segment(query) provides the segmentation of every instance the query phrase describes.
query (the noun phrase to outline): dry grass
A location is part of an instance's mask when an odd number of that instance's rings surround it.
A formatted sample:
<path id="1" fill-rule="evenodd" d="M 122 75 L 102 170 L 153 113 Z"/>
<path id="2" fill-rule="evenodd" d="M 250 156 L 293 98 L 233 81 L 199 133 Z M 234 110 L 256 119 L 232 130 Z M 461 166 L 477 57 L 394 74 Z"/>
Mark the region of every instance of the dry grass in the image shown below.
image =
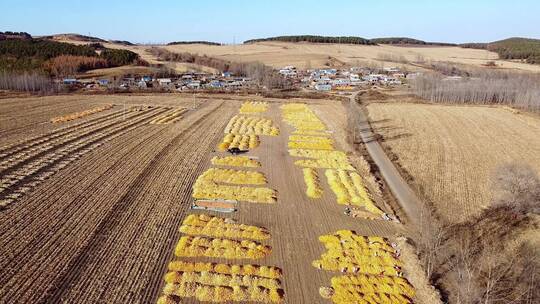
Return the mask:
<path id="1" fill-rule="evenodd" d="M 540 171 L 540 119 L 524 114 L 516 114 L 501 108 L 486 107 L 456 106 L 398 103 L 373 103 L 368 106 L 370 119 L 375 130 L 385 138 L 384 145 L 392 150 L 402 168 L 413 177 L 415 185 L 426 198 L 433 202 L 439 214 L 445 219 L 451 222 L 459 222 L 479 213 L 492 199 L 489 187 L 489 176 L 498 164 L 515 161 L 527 163 Z"/>

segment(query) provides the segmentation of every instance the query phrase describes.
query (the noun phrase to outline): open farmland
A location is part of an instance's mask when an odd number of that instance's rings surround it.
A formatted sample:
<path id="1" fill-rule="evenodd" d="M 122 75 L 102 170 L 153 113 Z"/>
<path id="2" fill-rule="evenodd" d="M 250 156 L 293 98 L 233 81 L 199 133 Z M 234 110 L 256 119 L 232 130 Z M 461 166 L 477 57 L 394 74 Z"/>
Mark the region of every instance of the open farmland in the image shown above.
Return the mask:
<path id="1" fill-rule="evenodd" d="M 342 138 L 345 110 L 340 103 L 321 101 L 291 104 L 280 101 L 243 103 L 233 100 L 183 98 L 177 95 L 110 96 L 106 95 L 5 99 L 0 102 L 6 110 L 1 130 L 10 140 L 1 147 L 3 192 L 10 201 L 0 212 L 0 303 L 48 302 L 53 303 L 151 303 L 161 299 L 162 303 L 198 303 L 198 299 L 246 302 L 325 303 L 366 299 L 410 303 L 416 294 L 406 277 L 410 271 L 418 272 L 396 257 L 395 236 L 404 232 L 402 225 L 383 216 L 393 218 L 393 212 L 366 180 L 370 178 L 359 170 L 358 157 L 348 156 L 352 150 Z M 229 213 L 189 209 L 196 200 L 199 207 L 235 208 L 237 212 Z M 235 158 L 226 152 L 224 146 L 250 150 Z M 257 138 L 257 144 L 231 139 L 231 135 Z M 350 207 L 354 216 L 343 215 L 344 207 Z M 16 120 L 26 108 L 25 121 Z M 337 249 L 335 243 L 346 242 L 347 246 Z M 309 196 L 310 188 L 315 188 L 316 197 Z M 312 179 L 303 179 L 307 168 Z M 52 124 L 51 118 L 67 119 Z M 49 171 L 38 183 L 35 178 Z"/>
<path id="2" fill-rule="evenodd" d="M 366 45 L 332 44 L 304 43 L 269 42 L 257 42 L 259 43 L 236 45 L 216 46 L 197 44 L 189 44 L 165 46 L 163 47 L 174 52 L 187 52 L 201 54 L 224 59 L 244 62 L 259 61 L 276 68 L 292 65 L 302 68 L 320 68 L 325 67 L 327 63 L 344 63 L 353 64 L 357 61 L 370 61 L 388 66 L 395 66 L 397 63 L 385 62 L 385 57 L 398 58 L 402 56 L 410 62 L 414 62 L 421 58 L 427 61 L 445 61 L 472 65 L 477 66 L 484 65 L 487 61 L 494 60 L 500 68 L 515 69 L 526 71 L 540 71 L 540 66 L 503 60 L 499 60 L 496 53 L 483 50 L 454 47 L 442 47 L 438 46 L 428 47 L 408 47 L 385 45 L 370 46 Z M 419 69 L 413 65 L 407 65 L 409 69 Z"/>
<path id="3" fill-rule="evenodd" d="M 527 114 L 516 114 L 508 109 L 492 107 L 434 105 L 391 102 L 389 103 L 372 103 L 368 105 L 369 114 L 373 129 L 384 137 L 384 143 L 398 158 L 399 165 L 414 179 L 413 184 L 422 195 L 434 204 L 437 213 L 450 222 L 459 222 L 479 213 L 490 201 L 492 192 L 489 187 L 489 178 L 492 172 L 498 165 L 508 162 L 519 162 L 528 164 L 540 172 L 540 118 Z"/>

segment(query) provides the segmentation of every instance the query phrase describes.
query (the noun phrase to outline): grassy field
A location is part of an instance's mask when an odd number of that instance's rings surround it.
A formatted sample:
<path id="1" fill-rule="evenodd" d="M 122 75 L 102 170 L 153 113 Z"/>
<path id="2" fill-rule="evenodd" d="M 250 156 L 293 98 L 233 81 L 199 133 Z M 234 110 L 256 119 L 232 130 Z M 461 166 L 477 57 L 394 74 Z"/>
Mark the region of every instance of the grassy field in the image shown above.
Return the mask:
<path id="1" fill-rule="evenodd" d="M 528 164 L 540 171 L 540 141 L 538 135 L 540 131 L 540 119 L 524 114 L 515 114 L 506 109 L 490 107 L 454 106 L 401 103 L 371 103 L 368 107 L 370 119 L 375 130 L 385 138 L 384 143 L 398 158 L 399 164 L 413 177 L 415 186 L 430 200 L 434 203 L 439 214 L 450 222 L 458 222 L 478 213 L 481 209 L 489 204 L 491 197 L 489 178 L 492 170 L 502 163 L 511 162 L 520 162 Z"/>
<path id="2" fill-rule="evenodd" d="M 175 94 L 149 95 L 80 95 L 0 99 L 0 133 L 6 140 L 0 148 L 0 201 L 7 205 L 0 209 L 0 267 L 4 270 L 0 276 L 0 302 L 155 303 L 160 293 L 171 294 L 174 280 L 199 280 L 197 297 L 208 297 L 207 290 L 216 284 L 202 278 L 200 271 L 190 271 L 190 277 L 173 277 L 181 274 L 178 264 L 168 266 L 168 262 L 212 262 L 233 265 L 254 264 L 279 268 L 279 276 L 258 282 L 251 267 L 242 288 L 245 293 L 272 290 L 286 303 L 331 303 L 320 298 L 318 287 L 330 285 L 332 277 L 341 277 L 337 263 L 332 264 L 332 255 L 324 258 L 325 249 L 318 236 L 328 235 L 324 241 L 340 230 L 355 230 L 359 235 L 387 237 L 394 241 L 396 235 L 406 233 L 401 224 L 382 220 L 380 214 L 372 213 L 373 218 L 348 216 L 343 213 L 345 205 L 337 203 L 335 184 L 354 173 L 358 157 L 342 158 L 354 150 L 343 140 L 345 109 L 340 103 L 322 100 L 304 100 L 315 114 L 304 113 L 300 120 L 294 110 L 287 120 L 280 106 L 289 101 L 257 98 L 267 102 L 260 114 L 248 114 L 242 119 L 231 120 L 238 112 L 243 99 L 229 96 L 201 96 L 197 98 Z M 257 146 L 242 156 L 254 157 L 261 165 L 250 169 L 258 178 L 257 185 L 273 190 L 277 199 L 261 203 L 239 200 L 236 213 L 223 214 L 189 209 L 195 194 L 193 187 L 208 169 L 232 169 L 209 161 L 214 157 L 231 156 L 217 148 L 229 129 L 228 124 L 237 121 L 240 125 L 231 128 L 240 134 L 259 133 Z M 353 164 L 332 184 L 325 178 L 327 162 L 311 170 L 318 176 L 312 184 L 322 191 L 318 199 L 307 197 L 302 167 L 294 163 L 299 159 L 288 153 L 289 137 L 301 129 L 292 127 L 293 122 L 306 127 L 324 128 L 322 141 L 333 144 L 332 152 L 340 155 L 340 162 Z M 202 231 L 195 228 L 179 231 L 179 227 L 188 214 L 217 215 L 262 228 L 264 238 L 254 242 L 234 233 L 235 229 L 247 226 L 227 224 L 233 230 L 216 227 Z M 382 200 L 381 196 L 358 178 L 340 196 L 346 200 L 361 195 L 389 215 L 393 212 Z M 366 254 L 366 250 L 374 250 L 386 256 L 395 249 L 383 244 L 384 251 L 365 243 L 368 249 L 348 248 L 332 253 L 349 256 Z M 240 176 L 231 180 L 231 171 L 208 171 L 226 173 L 213 181 L 221 187 L 249 183 Z M 230 246 L 242 238 L 241 250 L 265 249 L 252 256 L 214 248 L 220 244 Z M 210 240 L 206 246 L 213 250 L 202 250 L 196 246 L 178 250 L 179 240 L 200 240 L 201 234 Z M 407 274 L 423 272 L 404 258 L 402 270 L 418 290 L 424 289 Z M 318 146 L 313 137 L 295 134 L 299 145 Z M 215 272 L 209 273 L 222 281 L 231 277 L 222 272 L 239 270 L 223 265 L 220 276 Z M 373 260 L 371 273 L 376 272 L 373 280 L 379 280 L 382 262 Z M 392 261 L 387 281 L 400 281 Z M 181 299 L 171 296 L 175 302 L 198 303 L 190 294 Z M 52 123 L 51 118 L 72 117 L 71 121 Z M 272 136 L 260 133 L 268 124 L 272 124 Z M 318 269 L 311 263 L 320 258 L 326 263 Z M 175 269 L 164 284 L 164 274 L 175 265 Z M 346 271 L 353 275 L 355 263 L 350 262 Z M 250 116 L 263 124 L 249 126 Z M 269 295 L 260 293 L 250 304 Z M 256 284 L 273 284 L 265 289 Z M 335 291 L 345 291 L 339 284 Z M 235 295 L 245 299 L 246 294 Z"/>

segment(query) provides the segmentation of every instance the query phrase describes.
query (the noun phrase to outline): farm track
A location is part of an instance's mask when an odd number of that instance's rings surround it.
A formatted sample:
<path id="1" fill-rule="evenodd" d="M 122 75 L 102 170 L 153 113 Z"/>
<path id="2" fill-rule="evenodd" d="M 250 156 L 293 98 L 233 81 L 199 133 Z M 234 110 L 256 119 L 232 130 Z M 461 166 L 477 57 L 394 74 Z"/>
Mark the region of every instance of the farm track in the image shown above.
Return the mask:
<path id="1" fill-rule="evenodd" d="M 80 128 L 76 126 L 74 131 L 68 129 L 51 136 L 52 138 L 38 140 L 39 143 L 25 145 L 23 149 L 1 163 L 0 172 L 3 178 L 0 190 L 0 198 L 9 204 L 18 199 L 38 184 L 81 156 L 96 148 L 104 142 L 131 130 L 144 123 L 167 110 L 159 108 L 143 111 L 120 114 L 112 119 L 107 119 L 101 122 Z"/>
<path id="2" fill-rule="evenodd" d="M 188 115 L 173 127 L 147 125 L 141 128 L 145 132 L 132 132 L 113 142 L 105 149 L 100 149 L 81 160 L 79 166 L 71 166 L 43 184 L 32 194 L 0 215 L 0 248 L 11 248 L 0 262 L 5 271 L 0 277 L 0 302 L 57 302 L 61 299 L 76 303 L 116 302 L 147 303 L 157 292 L 166 258 L 174 241 L 173 236 L 183 213 L 189 205 L 179 203 L 189 197 L 187 190 L 202 168 L 204 153 L 221 134 L 218 129 L 214 131 L 213 124 L 224 124 L 230 115 L 214 112 L 221 105 L 205 107 Z"/>

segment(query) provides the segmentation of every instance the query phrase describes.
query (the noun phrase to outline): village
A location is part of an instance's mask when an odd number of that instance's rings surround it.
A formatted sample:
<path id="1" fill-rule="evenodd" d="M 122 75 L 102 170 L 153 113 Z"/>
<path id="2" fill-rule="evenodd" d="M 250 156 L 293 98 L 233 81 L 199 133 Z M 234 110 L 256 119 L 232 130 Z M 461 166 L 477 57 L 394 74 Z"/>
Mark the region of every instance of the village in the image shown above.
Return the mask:
<path id="1" fill-rule="evenodd" d="M 79 88 L 87 90 L 96 90 L 111 89 L 120 90 L 177 91 L 217 90 L 222 91 L 233 91 L 249 89 L 261 89 L 261 85 L 251 78 L 234 75 L 230 72 L 224 72 L 216 74 L 197 72 L 192 71 L 170 77 L 156 77 L 145 75 L 129 75 L 125 77 L 120 77 L 93 79 L 64 78 L 57 81 L 65 86 Z M 406 80 L 414 79 L 420 73 L 410 73 L 403 71 L 396 67 L 390 67 L 378 69 L 363 67 L 311 69 L 302 70 L 292 66 L 286 66 L 276 71 L 287 80 L 293 88 L 315 91 L 348 91 L 358 87 L 381 86 L 398 86 L 406 84 Z"/>

